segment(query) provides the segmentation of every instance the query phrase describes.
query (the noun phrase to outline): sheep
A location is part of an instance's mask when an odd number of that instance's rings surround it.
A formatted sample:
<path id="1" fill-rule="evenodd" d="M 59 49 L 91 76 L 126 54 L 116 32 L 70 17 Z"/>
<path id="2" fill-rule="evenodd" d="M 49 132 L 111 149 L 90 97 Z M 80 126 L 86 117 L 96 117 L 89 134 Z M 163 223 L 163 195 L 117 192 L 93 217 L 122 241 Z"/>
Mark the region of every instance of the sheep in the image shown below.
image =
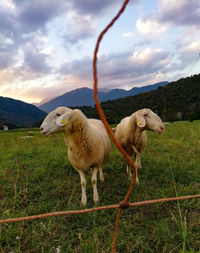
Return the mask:
<path id="1" fill-rule="evenodd" d="M 34 138 L 34 136 L 30 136 L 29 135 L 25 136 L 21 136 L 17 138 L 19 139 L 30 139 Z"/>
<path id="2" fill-rule="evenodd" d="M 143 149 L 147 144 L 147 135 L 145 130 L 153 131 L 160 134 L 164 132 L 165 126 L 159 116 L 149 109 L 142 109 L 137 111 L 131 115 L 122 119 L 121 121 L 117 126 L 115 130 L 115 138 L 125 150 L 129 156 L 134 156 L 134 160 L 136 168 L 136 183 L 139 183 L 137 169 L 142 167 L 141 165 L 140 156 Z M 127 165 L 127 169 L 128 179 L 131 180 L 132 178 L 131 168 L 130 165 Z"/>
<path id="3" fill-rule="evenodd" d="M 34 136 L 34 132 L 33 131 L 29 131 L 28 134 L 28 136 Z"/>
<path id="4" fill-rule="evenodd" d="M 64 132 L 64 140 L 68 150 L 68 157 L 74 169 L 79 173 L 81 182 L 82 192 L 82 196 L 81 201 L 83 206 L 86 206 L 87 202 L 86 191 L 86 181 L 85 174 L 88 169 L 92 167 L 92 174 L 91 181 L 93 188 L 93 197 L 94 203 L 98 203 L 99 199 L 97 188 L 97 175 L 98 169 L 100 174 L 100 181 L 103 182 L 104 178 L 102 170 L 102 165 L 104 161 L 108 158 L 110 151 L 111 147 L 109 138 L 107 133 L 103 124 L 100 120 L 94 119 L 89 119 L 78 109 L 73 110 L 69 108 L 65 107 L 58 107 L 53 111 L 48 114 L 41 125 L 40 130 L 43 135 L 49 135 L 53 133 L 60 132 Z"/>
<path id="5" fill-rule="evenodd" d="M 23 136 L 17 138 L 19 139 L 30 139 L 34 138 L 34 132 L 33 131 L 29 131 L 27 135 L 28 136 Z"/>

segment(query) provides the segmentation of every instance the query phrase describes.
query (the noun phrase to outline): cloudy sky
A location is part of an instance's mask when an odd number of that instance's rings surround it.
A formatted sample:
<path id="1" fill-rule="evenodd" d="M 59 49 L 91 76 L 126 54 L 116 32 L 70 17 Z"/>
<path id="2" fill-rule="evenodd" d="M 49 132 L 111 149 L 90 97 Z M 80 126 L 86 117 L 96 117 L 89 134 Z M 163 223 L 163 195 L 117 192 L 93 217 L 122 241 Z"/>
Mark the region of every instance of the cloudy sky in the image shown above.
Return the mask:
<path id="1" fill-rule="evenodd" d="M 123 0 L 30 0 L 0 0 L 0 96 L 10 97 L 28 102 L 39 102 L 43 99 L 57 96 L 74 89 L 86 86 L 92 88 L 93 84 L 92 73 L 92 62 L 93 52 L 98 35 L 120 8 Z M 130 0 L 126 10 L 111 30 L 105 35 L 101 44 L 98 59 L 99 88 L 122 88 L 126 89 L 155 83 L 161 81 L 171 81 L 200 72 L 200 0 Z"/>

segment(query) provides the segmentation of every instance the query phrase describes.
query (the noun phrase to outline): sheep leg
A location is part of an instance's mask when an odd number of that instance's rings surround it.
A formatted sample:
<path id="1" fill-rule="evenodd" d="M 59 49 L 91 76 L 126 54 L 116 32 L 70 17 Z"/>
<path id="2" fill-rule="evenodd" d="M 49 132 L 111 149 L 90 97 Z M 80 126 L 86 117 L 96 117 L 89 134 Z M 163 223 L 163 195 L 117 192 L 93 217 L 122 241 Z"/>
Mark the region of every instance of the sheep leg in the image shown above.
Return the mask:
<path id="1" fill-rule="evenodd" d="M 94 203 L 98 202 L 99 200 L 99 198 L 97 188 L 97 176 L 98 168 L 93 168 L 92 174 L 91 181 L 93 188 L 93 197 Z"/>
<path id="2" fill-rule="evenodd" d="M 138 152 L 136 155 L 135 161 L 137 168 L 142 168 L 141 163 L 140 157 L 140 153 Z"/>
<path id="3" fill-rule="evenodd" d="M 139 152 L 136 154 L 135 163 L 137 169 L 143 167 L 141 166 L 140 153 Z M 137 170 L 136 179 L 136 183 L 139 184 L 138 172 Z"/>
<path id="4" fill-rule="evenodd" d="M 132 167 L 129 165 L 127 165 L 127 168 L 128 180 L 132 180 Z M 135 163 L 136 171 L 136 183 L 139 184 L 138 173 L 137 167 Z"/>
<path id="5" fill-rule="evenodd" d="M 127 170 L 128 180 L 132 180 L 132 175 L 131 168 L 128 164 L 127 166 Z"/>
<path id="6" fill-rule="evenodd" d="M 127 165 L 127 170 L 128 180 L 130 180 L 131 182 L 132 178 L 132 168 L 128 163 Z"/>
<path id="7" fill-rule="evenodd" d="M 102 168 L 101 166 L 99 169 L 100 176 L 99 174 L 100 180 L 100 182 L 104 182 L 104 178 Z"/>
<path id="8" fill-rule="evenodd" d="M 86 189 L 86 180 L 85 175 L 83 171 L 79 170 L 78 173 L 79 171 L 81 182 L 82 192 L 82 196 L 81 201 L 83 206 L 86 206 L 87 202 Z"/>
<path id="9" fill-rule="evenodd" d="M 136 183 L 139 184 L 138 172 L 137 167 L 136 165 Z"/>

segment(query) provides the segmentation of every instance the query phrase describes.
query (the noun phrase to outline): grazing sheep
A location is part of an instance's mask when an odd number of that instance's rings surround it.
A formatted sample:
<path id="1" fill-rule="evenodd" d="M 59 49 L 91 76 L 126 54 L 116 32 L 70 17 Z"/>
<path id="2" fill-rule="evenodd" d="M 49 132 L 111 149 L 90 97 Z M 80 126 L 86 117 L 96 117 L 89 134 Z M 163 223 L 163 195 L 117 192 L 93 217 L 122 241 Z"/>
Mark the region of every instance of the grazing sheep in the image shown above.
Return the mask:
<path id="1" fill-rule="evenodd" d="M 34 136 L 34 132 L 33 131 L 29 131 L 28 134 L 28 136 Z"/>
<path id="2" fill-rule="evenodd" d="M 137 172 L 137 168 L 142 168 L 141 164 L 140 157 L 142 149 L 147 145 L 147 136 L 145 130 L 148 130 L 156 132 L 160 134 L 164 131 L 165 127 L 162 121 L 159 116 L 149 109 L 142 109 L 137 111 L 130 116 L 123 119 L 121 121 L 117 126 L 115 130 L 115 136 L 117 140 L 121 145 L 127 153 L 130 156 L 134 156 L 136 171 Z M 130 180 L 132 179 L 131 166 L 127 164 L 127 171 L 128 177 Z M 136 173 L 136 182 L 139 183 L 138 174 L 139 173 Z"/>
<path id="3" fill-rule="evenodd" d="M 30 139 L 34 138 L 34 132 L 33 131 L 29 131 L 27 135 L 28 136 L 23 136 L 17 138 L 19 139 Z"/>
<path id="4" fill-rule="evenodd" d="M 47 115 L 42 124 L 40 130 L 42 134 L 47 135 L 58 132 L 64 132 L 64 139 L 66 144 L 68 148 L 68 156 L 69 160 L 74 168 L 80 175 L 82 191 L 82 197 L 81 201 L 84 207 L 87 203 L 86 190 L 86 182 L 85 173 L 88 168 L 92 168 L 92 175 L 91 180 L 93 187 L 93 196 L 94 202 L 98 202 L 99 198 L 97 190 L 97 173 L 99 169 L 100 175 L 100 182 L 104 181 L 102 166 L 103 162 L 107 159 L 110 152 L 110 141 L 106 131 L 103 124 L 100 120 L 94 119 L 88 119 L 81 111 L 77 109 L 73 110 L 69 108 L 65 107 L 59 107 Z"/>
<path id="5" fill-rule="evenodd" d="M 35 137 L 31 136 L 27 135 L 28 136 L 23 136 L 17 138 L 19 139 L 31 139 Z"/>

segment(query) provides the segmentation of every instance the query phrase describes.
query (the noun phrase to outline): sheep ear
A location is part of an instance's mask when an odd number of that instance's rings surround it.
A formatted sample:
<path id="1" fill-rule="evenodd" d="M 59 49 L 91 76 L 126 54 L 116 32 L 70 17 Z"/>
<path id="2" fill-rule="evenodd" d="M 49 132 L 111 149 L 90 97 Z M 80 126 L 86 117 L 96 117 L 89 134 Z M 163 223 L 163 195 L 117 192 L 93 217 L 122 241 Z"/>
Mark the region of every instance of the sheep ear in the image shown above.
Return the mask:
<path id="1" fill-rule="evenodd" d="M 69 120 L 72 115 L 73 111 L 68 111 L 70 112 L 67 112 L 62 115 L 56 119 L 56 124 L 59 126 L 63 126 L 67 125 L 67 124 Z"/>
<path id="2" fill-rule="evenodd" d="M 145 127 L 146 125 L 146 120 L 144 116 L 140 114 L 136 116 L 137 122 L 137 126 L 141 128 Z"/>

